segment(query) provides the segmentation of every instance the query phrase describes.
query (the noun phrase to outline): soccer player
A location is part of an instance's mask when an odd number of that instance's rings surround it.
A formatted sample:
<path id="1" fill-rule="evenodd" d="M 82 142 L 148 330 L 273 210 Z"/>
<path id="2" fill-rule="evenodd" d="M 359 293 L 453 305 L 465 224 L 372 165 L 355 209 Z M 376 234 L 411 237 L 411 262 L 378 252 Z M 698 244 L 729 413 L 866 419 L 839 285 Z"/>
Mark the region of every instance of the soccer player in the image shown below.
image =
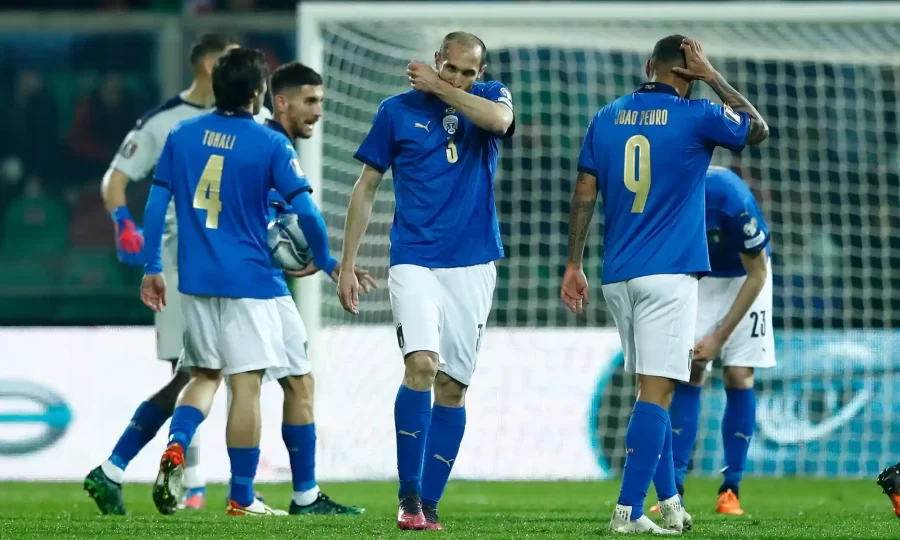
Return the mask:
<path id="1" fill-rule="evenodd" d="M 436 510 L 457 457 L 466 424 L 465 396 L 474 372 L 496 280 L 494 261 L 504 257 L 493 191 L 500 139 L 514 134 L 514 117 L 510 92 L 501 82 L 478 82 L 485 70 L 487 49 L 480 38 L 462 31 L 447 34 L 434 58 L 436 67 L 411 61 L 407 72 L 412 90 L 381 102 L 370 130 L 354 157 L 365 164 L 350 197 L 338 289 L 342 306 L 352 314 L 358 313 L 358 282 L 353 267 L 383 173 L 392 168 L 396 205 L 391 234 L 389 287 L 398 343 L 404 357 L 405 373 L 394 406 L 400 500 L 397 523 L 401 530 L 442 529 Z"/>
<path id="2" fill-rule="evenodd" d="M 201 36 L 191 49 L 190 59 L 195 79 L 189 88 L 145 114 L 126 137 L 103 179 L 102 190 L 103 197 L 116 225 L 116 244 L 120 260 L 127 264 L 140 266 L 143 237 L 130 215 L 126 203 L 126 187 L 132 181 L 139 181 L 147 177 L 156 165 L 169 132 L 178 122 L 210 112 L 214 102 L 211 75 L 215 62 L 227 51 L 239 47 L 235 40 L 217 33 L 208 33 Z M 171 289 L 168 300 L 168 309 L 155 315 L 157 357 L 170 363 L 173 370 L 173 379 L 140 405 L 106 461 L 91 471 L 84 480 L 84 488 L 93 499 L 103 514 L 126 514 L 121 486 L 127 465 L 155 435 L 172 413 L 176 399 L 189 378 L 187 372 L 176 369 L 182 346 L 184 325 L 177 286 L 176 244 L 177 236 L 174 207 L 170 207 L 166 224 L 163 255 L 167 281 Z M 202 508 L 205 503 L 205 483 L 199 468 L 200 439 L 196 436 L 188 450 L 185 484 L 188 488 L 184 505 L 189 508 Z M 264 107 L 256 119 L 261 122 L 270 116 Z"/>
<path id="3" fill-rule="evenodd" d="M 288 367 L 270 374 L 279 381 L 284 393 L 282 436 L 288 451 L 292 474 L 293 494 L 289 509 L 289 514 L 361 514 L 365 509 L 339 504 L 320 491 L 315 476 L 316 435 L 313 406 L 314 382 L 311 363 L 307 354 L 307 334 L 282 272 L 276 269 L 276 278 L 281 286 L 280 295 L 277 299 L 284 335 L 284 343 Z M 266 121 L 266 126 L 283 135 L 285 144 L 290 144 L 297 138 L 310 138 L 313 134 L 313 126 L 322 117 L 324 92 L 321 76 L 312 69 L 298 62 L 293 62 L 280 67 L 272 74 L 271 83 L 275 118 Z M 270 207 L 279 212 L 294 211 L 288 207 L 275 189 L 270 194 Z M 356 272 L 365 293 L 375 286 L 373 278 L 363 269 Z M 316 273 L 319 269 L 314 262 L 302 270 L 286 273 L 294 277 L 303 277 Z M 336 281 L 338 276 L 337 261 L 332 258 L 323 270 Z"/>
<path id="4" fill-rule="evenodd" d="M 756 200 L 745 182 L 734 171 L 714 166 L 706 174 L 706 230 L 711 272 L 699 282 L 699 305 L 694 353 L 690 382 L 677 382 L 669 411 L 673 433 L 673 455 L 678 493 L 684 495 L 684 480 L 699 427 L 700 392 L 714 359 L 721 360 L 727 399 L 721 427 L 726 466 L 716 508 L 719 513 L 738 515 L 744 514 L 739 502 L 739 488 L 756 419 L 756 403 L 754 391 L 754 370 L 775 366 L 774 337 L 771 329 L 772 307 L 772 279 L 769 261 L 769 231 Z"/>
<path id="5" fill-rule="evenodd" d="M 882 492 L 888 496 L 892 503 L 895 515 L 900 519 L 900 462 L 895 465 L 887 468 L 880 473 L 876 482 L 882 488 Z"/>
<path id="6" fill-rule="evenodd" d="M 577 183 L 570 210 L 568 263 L 561 287 L 561 299 L 574 312 L 580 312 L 589 300 L 587 279 L 583 271 L 583 252 L 598 193 L 602 194 L 605 218 L 602 291 L 621 338 L 627 372 L 637 373 L 640 389 L 625 436 L 626 460 L 619 499 L 610 524 L 611 531 L 625 533 L 677 534 L 692 521 L 682 508 L 676 487 L 672 453 L 672 433 L 668 410 L 676 382 L 689 380 L 697 313 L 698 276 L 710 270 L 704 222 L 704 186 L 706 172 L 716 145 L 739 151 L 747 144 L 760 144 L 768 135 L 768 127 L 755 108 L 714 70 L 697 42 L 674 34 L 658 41 L 645 68 L 650 81 L 601 109 L 590 122 L 579 159 Z M 655 485 L 666 528 L 658 527 L 642 510 L 651 481 Z M 695 80 L 706 82 L 724 102 L 724 107 L 702 100 L 688 100 Z"/>
<path id="7" fill-rule="evenodd" d="M 142 301 L 158 313 L 166 304 L 166 285 L 160 255 L 166 208 L 173 197 L 181 233 L 177 259 L 185 322 L 183 365 L 191 370 L 191 378 L 181 394 L 170 425 L 168 446 L 162 457 L 152 497 L 161 514 L 174 514 L 183 491 L 184 451 L 209 409 L 222 377 L 228 377 L 232 396 L 225 435 L 233 474 L 227 512 L 232 515 L 270 515 L 276 512 L 254 497 L 253 482 L 258 464 L 261 421 L 259 399 L 264 370 L 287 368 L 278 298 L 283 296 L 284 281 L 276 277 L 267 246 L 268 194 L 273 187 L 293 206 L 319 269 L 337 265 L 329 252 L 324 221 L 309 194 L 310 188 L 301 170 L 292 144 L 281 134 L 257 124 L 252 117 L 259 112 L 267 87 L 268 70 L 264 54 L 259 50 L 233 49 L 218 60 L 212 74 L 216 112 L 177 124 L 167 139 L 156 171 L 146 210 L 146 251 L 148 260 L 141 289 Z"/>

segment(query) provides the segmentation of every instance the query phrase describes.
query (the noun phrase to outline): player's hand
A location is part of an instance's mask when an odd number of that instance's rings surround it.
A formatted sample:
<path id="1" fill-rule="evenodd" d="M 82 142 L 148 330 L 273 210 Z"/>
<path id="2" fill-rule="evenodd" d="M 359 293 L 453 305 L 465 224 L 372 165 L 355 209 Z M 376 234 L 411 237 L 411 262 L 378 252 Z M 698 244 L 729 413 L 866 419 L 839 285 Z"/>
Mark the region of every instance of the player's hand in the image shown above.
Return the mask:
<path id="1" fill-rule="evenodd" d="M 407 73 L 411 87 L 417 90 L 427 93 L 434 93 L 443 82 L 435 71 L 430 65 L 415 61 L 411 61 L 408 65 L 408 69 Z"/>
<path id="2" fill-rule="evenodd" d="M 686 39 L 682 43 L 681 48 L 685 55 L 686 64 L 686 68 L 676 67 L 671 68 L 673 72 L 689 80 L 694 80 L 711 81 L 717 76 L 717 72 L 705 56 L 701 46 L 696 40 Z"/>
<path id="3" fill-rule="evenodd" d="M 354 315 L 359 314 L 358 302 L 360 283 L 355 270 L 351 272 L 347 272 L 339 270 L 338 285 L 337 289 L 339 300 L 343 308 L 348 312 Z M 338 265 L 338 269 L 342 268 L 342 265 Z"/>
<path id="4" fill-rule="evenodd" d="M 724 342 L 715 331 L 707 335 L 694 345 L 693 361 L 704 365 L 718 357 Z"/>
<path id="5" fill-rule="evenodd" d="M 116 244 L 118 259 L 124 263 L 133 266 L 144 266 L 144 259 L 142 255 L 142 250 L 144 242 L 142 231 L 136 226 L 129 213 L 127 207 L 121 206 L 113 214 L 115 226 Z"/>
<path id="6" fill-rule="evenodd" d="M 589 304 L 588 283 L 582 267 L 579 265 L 568 265 L 564 274 L 561 287 L 561 299 L 573 313 L 582 313 L 584 305 Z"/>
<path id="7" fill-rule="evenodd" d="M 358 267 L 354 267 L 354 273 L 361 288 L 363 293 L 366 294 L 377 288 L 377 282 L 370 274 L 368 270 Z"/>
<path id="8" fill-rule="evenodd" d="M 166 305 L 166 284 L 164 276 L 161 274 L 145 275 L 143 278 L 140 291 L 140 295 L 142 302 L 155 312 L 161 312 Z"/>

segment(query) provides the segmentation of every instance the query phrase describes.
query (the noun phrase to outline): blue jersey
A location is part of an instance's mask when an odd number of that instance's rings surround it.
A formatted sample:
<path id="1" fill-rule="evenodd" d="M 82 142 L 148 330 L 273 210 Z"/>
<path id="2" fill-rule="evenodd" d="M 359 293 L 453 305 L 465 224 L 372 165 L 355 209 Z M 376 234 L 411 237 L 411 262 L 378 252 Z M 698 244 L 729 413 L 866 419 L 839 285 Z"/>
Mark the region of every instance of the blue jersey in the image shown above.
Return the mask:
<path id="1" fill-rule="evenodd" d="M 270 222 L 275 219 L 279 213 L 273 203 L 280 206 L 287 213 L 291 212 L 290 206 L 280 194 L 274 188 L 269 191 L 269 211 L 268 218 Z M 286 282 L 284 271 L 276 265 L 274 269 L 275 274 L 275 278 L 281 286 L 281 294 L 278 296 L 290 296 L 291 294 Z M 290 141 L 290 137 L 284 128 L 279 122 L 269 119 L 264 122 L 265 126 L 283 135 Z"/>
<path id="2" fill-rule="evenodd" d="M 499 136 L 479 127 L 433 95 L 412 90 L 387 99 L 380 104 L 371 129 L 355 155 L 358 160 L 382 173 L 392 169 L 396 205 L 391 232 L 390 265 L 410 264 L 433 268 L 462 267 L 498 260 L 504 256 L 494 196 L 494 181 L 499 152 Z M 474 83 L 472 94 L 512 107 L 510 93 L 504 85 L 496 82 Z M 515 128 L 511 127 L 505 136 L 510 136 Z"/>
<path id="3" fill-rule="evenodd" d="M 770 233 L 757 202 L 746 183 L 735 173 L 725 168 L 715 167 L 709 169 L 706 178 L 706 226 L 711 270 L 709 277 L 736 277 L 746 275 L 746 271 L 741 261 L 740 254 L 754 254 L 766 249 L 770 253 Z"/>
<path id="4" fill-rule="evenodd" d="M 737 152 L 743 148 L 749 128 L 748 116 L 704 100 L 688 100 L 680 97 L 673 87 L 659 83 L 644 83 L 632 94 L 621 97 L 600 110 L 594 117 L 587 131 L 579 161 L 578 170 L 596 176 L 605 213 L 603 283 L 612 283 L 649 275 L 666 274 L 704 274 L 710 270 L 705 231 L 705 176 L 715 147 L 719 145 Z"/>
<path id="5" fill-rule="evenodd" d="M 156 170 L 154 184 L 169 189 L 174 196 L 179 233 L 178 250 L 179 289 L 183 294 L 237 298 L 273 298 L 284 295 L 284 279 L 277 279 L 267 246 L 268 194 L 273 187 L 288 201 L 311 188 L 302 173 L 293 145 L 282 134 L 258 124 L 248 112 L 224 113 L 218 111 L 179 123 L 169 134 Z M 152 274 L 158 261 L 150 261 L 147 272 Z"/>

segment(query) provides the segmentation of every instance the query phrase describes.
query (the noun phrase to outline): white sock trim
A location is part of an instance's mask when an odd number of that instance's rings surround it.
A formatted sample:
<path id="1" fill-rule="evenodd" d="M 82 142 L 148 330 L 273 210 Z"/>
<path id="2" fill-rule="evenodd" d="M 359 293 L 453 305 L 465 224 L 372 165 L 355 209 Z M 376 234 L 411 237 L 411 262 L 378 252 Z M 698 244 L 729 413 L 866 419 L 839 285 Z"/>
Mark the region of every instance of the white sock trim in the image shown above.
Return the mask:
<path id="1" fill-rule="evenodd" d="M 293 502 L 300 506 L 307 506 L 313 503 L 317 498 L 320 492 L 318 485 L 306 491 L 302 492 L 293 492 Z"/>
<path id="2" fill-rule="evenodd" d="M 106 460 L 100 466 L 105 475 L 111 480 L 116 483 L 120 484 L 123 482 L 124 474 L 124 470 L 114 464 L 108 460 Z"/>

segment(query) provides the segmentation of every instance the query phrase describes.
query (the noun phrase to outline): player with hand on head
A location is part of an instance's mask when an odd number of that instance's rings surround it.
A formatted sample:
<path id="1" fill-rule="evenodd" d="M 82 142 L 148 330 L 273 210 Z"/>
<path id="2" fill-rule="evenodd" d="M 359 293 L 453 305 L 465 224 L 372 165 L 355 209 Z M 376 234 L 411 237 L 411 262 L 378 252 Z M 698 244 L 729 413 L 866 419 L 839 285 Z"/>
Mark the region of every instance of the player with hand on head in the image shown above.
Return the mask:
<path id="1" fill-rule="evenodd" d="M 352 269 L 367 225 L 378 187 L 387 169 L 392 169 L 396 205 L 391 234 L 389 287 L 397 337 L 405 361 L 405 374 L 394 404 L 400 501 L 397 522 L 400 529 L 442 529 L 436 509 L 458 454 L 466 423 L 465 398 L 475 367 L 490 309 L 496 280 L 494 261 L 504 257 L 493 191 L 500 139 L 512 135 L 515 121 L 509 90 L 500 82 L 478 82 L 485 70 L 487 49 L 478 37 L 461 31 L 447 35 L 435 57 L 435 67 L 411 61 L 407 72 L 412 90 L 389 98 L 380 104 L 371 129 L 354 156 L 364 164 L 351 196 L 346 223 L 338 291 L 341 304 L 349 313 L 358 314 L 358 280 Z"/>
<path id="2" fill-rule="evenodd" d="M 657 42 L 645 68 L 650 81 L 601 109 L 592 120 L 586 134 L 579 161 L 577 182 L 570 210 L 568 263 L 561 287 L 561 299 L 574 312 L 581 312 L 588 301 L 588 285 L 583 269 L 583 252 L 598 193 L 602 194 L 605 219 L 602 291 L 621 338 L 627 372 L 637 373 L 640 389 L 625 436 L 626 459 L 619 498 L 610 525 L 611 531 L 625 533 L 677 534 L 691 526 L 691 517 L 683 510 L 675 483 L 671 426 L 668 410 L 677 381 L 689 381 L 698 303 L 698 277 L 710 271 L 705 230 L 705 177 L 715 147 L 721 146 L 734 151 L 763 142 L 768 134 L 767 125 L 755 108 L 714 70 L 697 42 L 674 34 Z M 655 485 L 666 528 L 658 527 L 642 510 L 651 482 Z M 724 102 L 724 107 L 702 100 L 688 100 L 695 80 L 706 82 Z"/>
<path id="3" fill-rule="evenodd" d="M 260 110 L 267 87 L 268 68 L 263 52 L 236 48 L 223 55 L 212 72 L 216 112 L 180 123 L 169 135 L 160 158 L 146 209 L 145 248 L 148 260 L 141 289 L 141 300 L 158 313 L 166 304 L 166 285 L 160 255 L 166 208 L 173 196 L 180 230 L 178 250 L 179 289 L 182 295 L 185 324 L 183 365 L 191 370 L 191 379 L 182 392 L 170 424 L 169 443 L 161 459 L 159 474 L 153 489 L 153 500 L 161 514 L 174 514 L 183 491 L 184 455 L 199 424 L 205 419 L 222 378 L 227 376 L 232 394 L 225 434 L 232 474 L 227 513 L 231 515 L 260 515 L 287 514 L 270 508 L 254 497 L 253 482 L 258 465 L 261 422 L 259 394 L 265 370 L 288 368 L 278 299 L 284 296 L 284 280 L 277 278 L 267 245 L 268 192 L 273 188 L 292 204 L 318 267 L 329 268 L 336 264 L 330 254 L 324 220 L 310 197 L 310 186 L 302 174 L 294 148 L 284 136 L 255 122 L 252 116 Z"/>
<path id="4" fill-rule="evenodd" d="M 214 64 L 226 51 L 239 47 L 234 39 L 218 33 L 208 33 L 201 35 L 191 49 L 190 58 L 194 79 L 189 88 L 146 113 L 125 138 L 103 179 L 102 194 L 107 207 L 116 223 L 117 247 L 121 261 L 130 265 L 143 266 L 141 249 L 145 240 L 127 211 L 126 188 L 131 181 L 139 181 L 148 176 L 157 164 L 168 134 L 178 122 L 211 112 L 214 101 L 211 76 Z M 121 486 L 126 468 L 131 461 L 154 436 L 172 414 L 177 397 L 189 380 L 189 372 L 176 369 L 183 342 L 184 325 L 178 288 L 176 256 L 177 230 L 174 209 L 171 205 L 166 218 L 163 256 L 167 282 L 171 288 L 167 310 L 155 314 L 157 357 L 172 364 L 173 379 L 140 405 L 106 461 L 91 471 L 84 480 L 84 488 L 95 501 L 102 514 L 126 514 Z M 189 508 L 202 508 L 205 504 L 205 483 L 199 471 L 200 437 L 196 437 L 188 450 L 185 484 L 187 488 L 184 505 Z M 263 106 L 256 118 L 260 122 L 271 115 Z"/>
<path id="5" fill-rule="evenodd" d="M 756 403 L 754 389 L 754 370 L 775 367 L 774 337 L 771 327 L 773 296 L 770 266 L 770 234 L 762 213 L 750 189 L 736 173 L 721 167 L 711 167 L 706 176 L 706 230 L 711 272 L 700 280 L 696 337 L 690 382 L 677 382 L 669 411 L 673 432 L 673 454 L 677 490 L 683 497 L 685 477 L 699 428 L 700 392 L 715 359 L 721 361 L 727 400 L 721 426 L 726 468 L 719 492 L 716 512 L 737 515 L 743 514 L 738 498 L 740 484 L 756 420 Z"/>
<path id="6" fill-rule="evenodd" d="M 316 435 L 314 419 L 314 382 L 311 363 L 307 354 L 307 333 L 303 322 L 290 294 L 284 274 L 297 278 L 316 274 L 320 269 L 313 260 L 305 269 L 297 271 L 275 270 L 275 276 L 281 287 L 280 295 L 277 300 L 283 330 L 287 367 L 266 375 L 278 380 L 284 392 L 282 436 L 288 451 L 292 474 L 293 494 L 289 509 L 289 514 L 361 514 L 365 509 L 339 504 L 321 492 L 316 481 L 315 470 Z M 312 69 L 296 61 L 279 67 L 271 76 L 274 118 L 266 121 L 266 126 L 284 136 L 284 143 L 290 145 L 295 138 L 312 138 L 314 125 L 322 117 L 324 93 L 322 77 Z M 275 212 L 295 212 L 273 188 L 270 192 L 270 220 Z M 374 279 L 364 269 L 357 269 L 357 276 L 365 293 L 376 286 Z M 323 270 L 336 282 L 338 277 L 337 262 L 331 257 Z M 312 216 L 308 210 L 305 216 Z"/>

